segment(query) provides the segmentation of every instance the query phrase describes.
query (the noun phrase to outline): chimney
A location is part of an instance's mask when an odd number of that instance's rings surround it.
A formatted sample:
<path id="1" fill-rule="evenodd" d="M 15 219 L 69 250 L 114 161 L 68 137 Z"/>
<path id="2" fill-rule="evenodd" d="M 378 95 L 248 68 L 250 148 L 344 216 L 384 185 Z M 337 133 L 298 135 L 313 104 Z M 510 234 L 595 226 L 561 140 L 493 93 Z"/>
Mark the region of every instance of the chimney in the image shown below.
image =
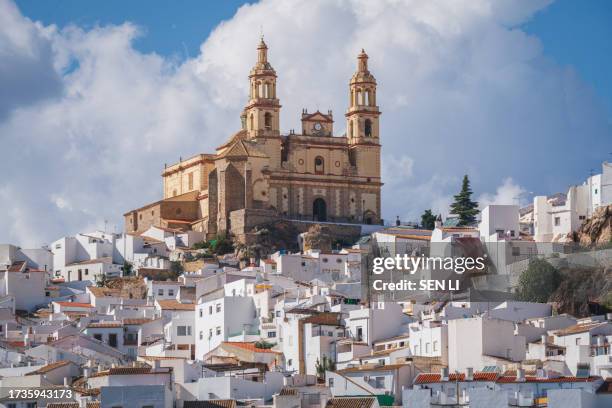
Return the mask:
<path id="1" fill-rule="evenodd" d="M 541 335 L 541 341 L 542 345 L 545 345 L 547 342 L 547 338 L 548 338 L 546 334 L 542 334 L 544 335 Z"/>
<path id="2" fill-rule="evenodd" d="M 83 375 L 86 379 L 87 378 L 90 376 L 90 369 L 89 367 L 85 367 L 83 370 Z"/>
<path id="3" fill-rule="evenodd" d="M 443 367 L 441 370 L 441 381 L 448 381 L 449 379 L 449 371 L 448 367 Z"/>
<path id="4" fill-rule="evenodd" d="M 473 381 L 474 377 L 473 372 L 473 368 L 471 367 L 467 367 L 466 370 L 465 377 L 465 381 Z"/>
<path id="5" fill-rule="evenodd" d="M 524 369 L 520 368 L 517 368 L 516 373 L 516 381 L 519 382 L 524 382 L 525 380 L 525 373 Z"/>
<path id="6" fill-rule="evenodd" d="M 64 377 L 63 381 L 65 389 L 66 388 L 70 386 L 70 379 L 68 377 Z"/>
<path id="7" fill-rule="evenodd" d="M 101 372 L 103 371 L 103 367 L 100 363 L 98 366 L 97 372 Z"/>
<path id="8" fill-rule="evenodd" d="M 604 337 L 603 335 L 599 335 L 598 337 L 597 335 L 597 346 L 600 347 L 604 345 Z"/>
<path id="9" fill-rule="evenodd" d="M 161 367 L 161 361 L 159 359 L 155 359 L 153 363 L 153 369 L 156 370 L 160 369 Z"/>

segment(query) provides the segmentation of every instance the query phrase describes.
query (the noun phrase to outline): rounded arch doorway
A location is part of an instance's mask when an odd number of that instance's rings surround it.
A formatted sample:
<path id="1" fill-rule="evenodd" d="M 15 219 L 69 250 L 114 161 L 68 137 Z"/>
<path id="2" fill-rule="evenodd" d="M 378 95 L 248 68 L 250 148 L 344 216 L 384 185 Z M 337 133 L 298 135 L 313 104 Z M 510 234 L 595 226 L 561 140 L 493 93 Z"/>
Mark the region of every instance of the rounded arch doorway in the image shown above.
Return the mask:
<path id="1" fill-rule="evenodd" d="M 325 200 L 321 198 L 318 198 L 314 200 L 313 205 L 313 220 L 315 221 L 319 221 L 323 222 L 327 221 L 327 211 L 326 204 Z"/>

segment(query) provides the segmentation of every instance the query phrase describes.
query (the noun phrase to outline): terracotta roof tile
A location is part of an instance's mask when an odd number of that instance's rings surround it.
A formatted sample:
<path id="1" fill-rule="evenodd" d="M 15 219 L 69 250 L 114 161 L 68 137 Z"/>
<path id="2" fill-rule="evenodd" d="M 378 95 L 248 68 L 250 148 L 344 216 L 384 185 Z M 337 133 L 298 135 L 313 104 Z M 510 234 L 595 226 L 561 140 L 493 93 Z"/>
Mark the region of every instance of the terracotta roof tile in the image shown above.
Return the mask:
<path id="1" fill-rule="evenodd" d="M 376 397 L 337 397 L 330 399 L 327 403 L 326 408 L 370 408 L 375 405 Z"/>
<path id="2" fill-rule="evenodd" d="M 270 353 L 279 354 L 280 352 L 269 349 L 259 348 L 255 346 L 255 343 L 249 342 L 233 342 L 225 341 L 221 344 L 236 347 L 242 349 L 253 352 L 262 353 Z"/>
<path id="3" fill-rule="evenodd" d="M 175 300 L 159 300 L 157 301 L 160 306 L 162 310 L 174 310 L 191 311 L 195 311 L 195 303 L 181 303 Z"/>
<path id="4" fill-rule="evenodd" d="M 100 321 L 102 322 L 97 322 L 89 323 L 86 328 L 119 328 L 123 327 L 123 323 L 119 321 Z"/>
<path id="5" fill-rule="evenodd" d="M 183 408 L 236 408 L 236 400 L 208 400 L 206 401 L 185 401 L 183 404 Z"/>
<path id="6" fill-rule="evenodd" d="M 95 308 L 91 304 L 85 303 L 74 302 L 58 301 L 53 302 L 61 306 L 67 307 L 86 308 Z"/>
<path id="7" fill-rule="evenodd" d="M 25 375 L 35 375 L 44 374 L 49 372 L 55 369 L 71 364 L 71 362 L 66 360 L 61 360 L 50 364 L 48 364 L 34 371 L 27 374 Z"/>

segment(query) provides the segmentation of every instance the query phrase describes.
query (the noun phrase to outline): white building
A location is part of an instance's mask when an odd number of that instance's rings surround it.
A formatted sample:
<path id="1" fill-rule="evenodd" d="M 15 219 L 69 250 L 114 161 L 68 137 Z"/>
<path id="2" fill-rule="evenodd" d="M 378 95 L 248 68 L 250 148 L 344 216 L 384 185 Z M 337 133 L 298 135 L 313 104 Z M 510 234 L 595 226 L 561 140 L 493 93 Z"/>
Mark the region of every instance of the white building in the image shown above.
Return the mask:
<path id="1" fill-rule="evenodd" d="M 221 344 L 221 342 L 226 341 L 231 337 L 238 335 L 251 333 L 258 331 L 259 325 L 256 314 L 255 306 L 252 297 L 234 296 L 225 296 L 224 289 L 220 289 L 217 294 L 202 297 L 196 306 L 195 325 L 195 338 L 196 358 L 200 359 L 207 353 Z"/>
<path id="2" fill-rule="evenodd" d="M 526 355 L 526 337 L 515 334 L 515 323 L 505 320 L 477 317 L 472 318 L 458 319 L 448 321 L 448 365 L 451 372 L 464 370 L 469 367 L 480 371 L 487 366 L 493 366 L 502 367 L 509 362 L 518 362 L 524 360 Z"/>
<path id="3" fill-rule="evenodd" d="M 509 239 L 515 239 L 519 237 L 519 207 L 516 205 L 487 205 L 481 212 L 481 219 L 479 226 L 480 236 L 483 241 L 489 241 L 491 236 L 495 236 L 495 240 L 502 238 Z"/>
<path id="4" fill-rule="evenodd" d="M 560 242 L 567 241 L 567 235 L 578 230 L 582 223 L 591 216 L 597 208 L 612 204 L 612 163 L 604 162 L 602 166 L 602 173 L 589 177 L 583 184 L 569 187 L 565 202 L 559 203 L 549 199 L 545 196 L 534 196 L 534 222 L 535 240 L 539 242 Z"/>

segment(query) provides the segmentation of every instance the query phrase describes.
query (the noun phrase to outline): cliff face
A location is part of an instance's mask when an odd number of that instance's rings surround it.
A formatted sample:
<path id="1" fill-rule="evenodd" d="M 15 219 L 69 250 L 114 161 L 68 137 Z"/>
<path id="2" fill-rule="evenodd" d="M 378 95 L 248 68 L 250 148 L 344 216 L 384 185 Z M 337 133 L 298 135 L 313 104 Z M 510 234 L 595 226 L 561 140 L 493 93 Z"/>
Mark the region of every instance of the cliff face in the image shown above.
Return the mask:
<path id="1" fill-rule="evenodd" d="M 577 234 L 577 239 L 581 246 L 591 247 L 594 246 L 602 246 L 612 242 L 612 205 L 598 208 L 594 213 L 593 216 L 583 223 Z"/>

